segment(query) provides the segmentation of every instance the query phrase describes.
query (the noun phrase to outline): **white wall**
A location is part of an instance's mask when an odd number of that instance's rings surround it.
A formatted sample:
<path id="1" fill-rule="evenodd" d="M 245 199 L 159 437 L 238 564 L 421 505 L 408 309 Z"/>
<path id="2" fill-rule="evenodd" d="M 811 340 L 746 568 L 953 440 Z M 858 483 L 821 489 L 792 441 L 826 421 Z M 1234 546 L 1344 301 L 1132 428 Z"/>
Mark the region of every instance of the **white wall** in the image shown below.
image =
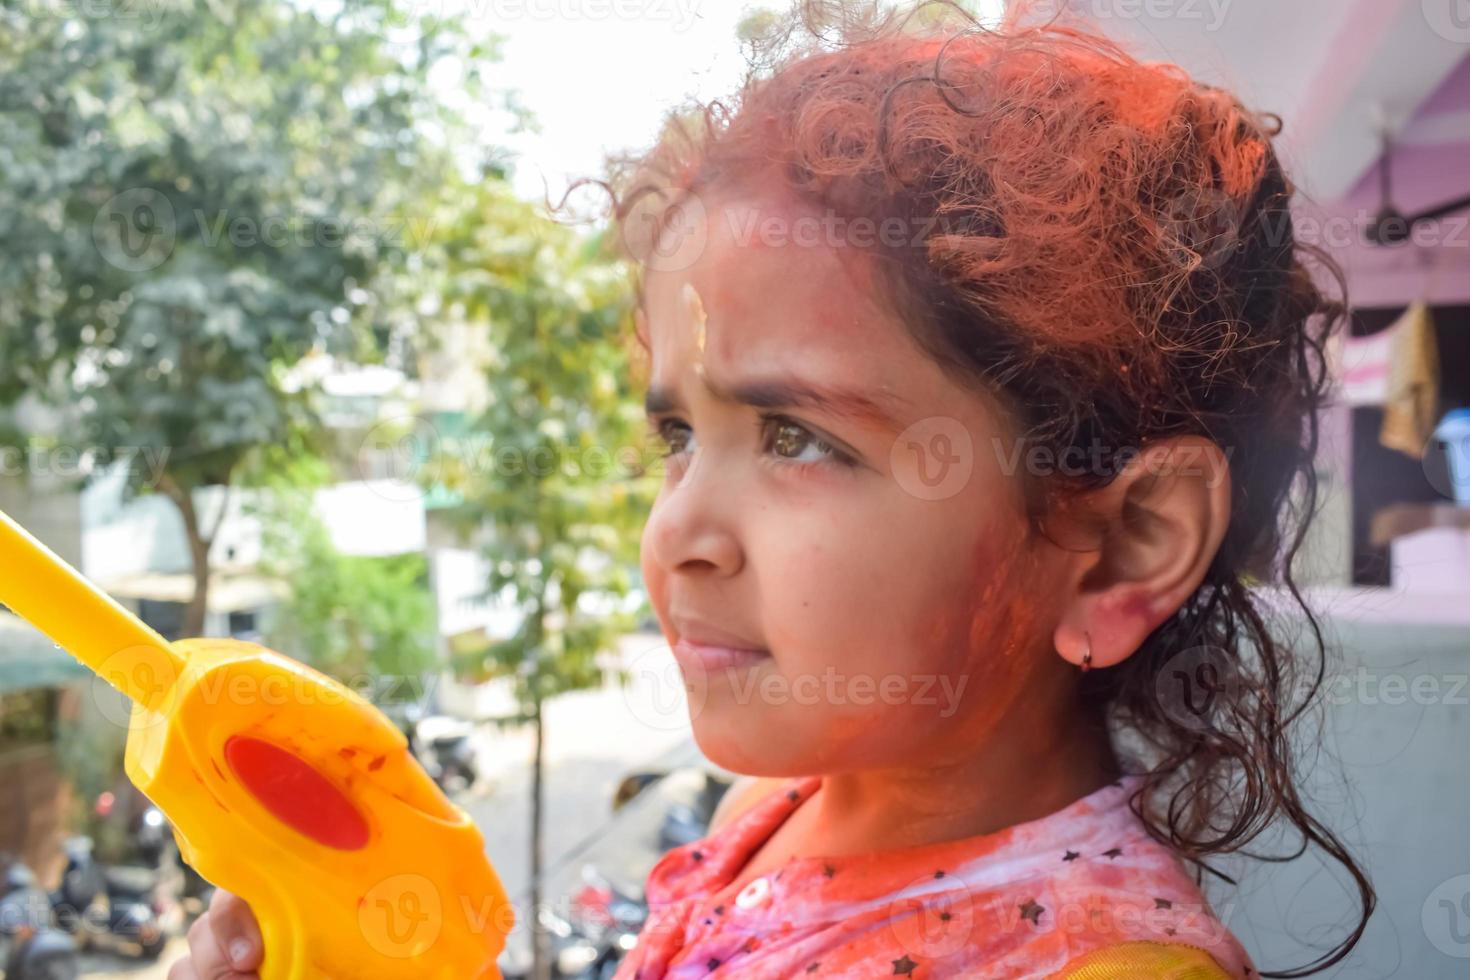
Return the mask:
<path id="1" fill-rule="evenodd" d="M 1470 977 L 1470 777 L 1470 628 L 1335 620 L 1333 626 L 1344 651 L 1329 689 L 1322 750 L 1305 754 L 1306 793 L 1315 811 L 1366 864 L 1380 902 L 1361 943 L 1345 964 L 1318 975 L 1324 978 L 1442 980 Z M 1210 888 L 1212 902 L 1264 971 L 1304 964 L 1347 934 L 1353 906 L 1339 871 L 1307 856 L 1287 864 L 1269 865 L 1235 862 L 1220 865 L 1239 877 L 1241 889 L 1220 885 Z"/>
<path id="2" fill-rule="evenodd" d="M 182 520 L 175 505 L 160 494 L 148 494 L 123 502 L 121 498 L 122 484 L 117 474 L 110 474 L 90 486 L 83 496 L 82 558 L 87 575 L 102 582 L 150 571 L 171 573 L 188 572 L 191 567 Z M 422 552 L 426 546 L 426 526 L 422 491 L 415 485 L 392 479 L 341 483 L 322 488 L 315 495 L 315 508 L 338 550 L 351 555 L 376 556 Z M 221 565 L 252 566 L 261 558 L 261 526 L 248 510 L 258 492 L 236 488 L 229 493 L 229 511 L 211 550 L 211 561 Z M 211 486 L 196 492 L 195 499 L 202 523 L 212 523 L 224 491 Z"/>

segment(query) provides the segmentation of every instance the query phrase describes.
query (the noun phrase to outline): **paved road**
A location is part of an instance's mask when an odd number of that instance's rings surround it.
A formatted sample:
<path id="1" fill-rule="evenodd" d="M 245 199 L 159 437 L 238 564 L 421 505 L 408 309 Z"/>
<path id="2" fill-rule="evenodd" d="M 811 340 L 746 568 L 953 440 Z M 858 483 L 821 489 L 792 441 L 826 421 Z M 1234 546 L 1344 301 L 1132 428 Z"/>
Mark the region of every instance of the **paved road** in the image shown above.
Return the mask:
<path id="1" fill-rule="evenodd" d="M 659 635 L 640 633 L 627 636 L 620 645 L 620 660 L 634 675 L 626 690 L 613 682 L 598 690 L 571 693 L 554 700 L 546 709 L 545 861 L 551 866 L 608 819 L 612 795 L 623 774 L 668 752 L 690 738 L 683 692 L 676 665 Z M 489 853 L 509 895 L 517 901 L 529 887 L 530 798 L 533 745 L 530 730 L 504 731 L 488 728 L 480 733 L 483 780 L 473 792 L 461 795 L 459 801 L 482 828 Z M 89 955 L 85 976 L 121 980 L 164 980 L 168 964 L 184 951 L 181 943 L 167 951 L 159 964 L 145 966 L 121 957 Z M 528 920 L 523 902 L 517 902 L 517 927 Z"/>
<path id="2" fill-rule="evenodd" d="M 673 664 L 672 657 L 656 647 L 660 640 L 639 634 L 623 642 L 624 664 L 632 664 L 636 677 L 627 691 L 611 685 L 599 690 L 570 693 L 555 700 L 547 708 L 544 842 L 548 864 L 592 833 L 610 816 L 610 801 L 622 777 L 689 739 L 686 708 L 674 703 L 663 661 Z M 486 765 L 492 773 L 493 791 L 480 798 L 461 801 L 485 832 L 488 851 L 510 896 L 519 896 L 529 885 L 530 810 L 532 743 L 530 731 L 498 735 L 493 752 L 500 759 L 486 758 Z"/>
<path id="3" fill-rule="evenodd" d="M 169 964 L 186 953 L 186 946 L 181 938 L 172 942 L 156 963 L 144 964 L 125 956 L 96 953 L 85 954 L 82 959 L 82 976 L 105 978 L 125 978 L 129 980 L 165 980 Z"/>

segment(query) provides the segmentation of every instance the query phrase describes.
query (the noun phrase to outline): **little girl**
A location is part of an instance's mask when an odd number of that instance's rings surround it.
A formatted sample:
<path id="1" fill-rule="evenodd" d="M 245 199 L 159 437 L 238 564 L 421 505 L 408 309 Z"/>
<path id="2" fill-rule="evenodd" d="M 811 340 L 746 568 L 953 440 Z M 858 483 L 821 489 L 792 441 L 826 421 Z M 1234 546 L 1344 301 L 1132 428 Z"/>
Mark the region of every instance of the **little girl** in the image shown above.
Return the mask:
<path id="1" fill-rule="evenodd" d="M 643 534 L 642 563 L 653 606 L 684 675 L 695 738 L 710 760 L 752 777 L 730 791 L 707 838 L 664 855 L 647 879 L 648 919 L 617 980 L 706 977 L 1113 978 L 1303 976 L 1342 960 L 1361 934 L 1375 897 L 1352 857 L 1299 799 L 1287 728 L 1315 696 L 1326 660 L 1315 618 L 1302 606 L 1308 642 L 1291 648 L 1273 634 L 1255 588 L 1275 579 L 1300 603 L 1289 573 L 1315 499 L 1316 410 L 1326 391 L 1322 345 L 1345 308 L 1319 291 L 1309 260 L 1343 286 L 1332 261 L 1293 240 L 1289 182 L 1270 140 L 1280 127 L 1170 65 L 1139 63 L 1109 41 L 1015 5 L 998 31 L 930 6 L 802 43 L 786 30 L 735 100 L 679 122 L 614 186 L 620 230 L 642 269 L 637 337 L 646 353 L 648 421 L 667 449 L 664 482 Z M 1278 821 L 1346 867 L 1359 891 L 1363 913 L 1342 944 L 1294 972 L 1260 972 L 1198 887 L 1209 858 L 1240 849 Z M 260 938 L 245 906 L 223 896 L 196 928 L 174 978 L 247 976 L 260 962 Z M 797 24 L 818 31 L 833 20 L 806 8 Z"/>

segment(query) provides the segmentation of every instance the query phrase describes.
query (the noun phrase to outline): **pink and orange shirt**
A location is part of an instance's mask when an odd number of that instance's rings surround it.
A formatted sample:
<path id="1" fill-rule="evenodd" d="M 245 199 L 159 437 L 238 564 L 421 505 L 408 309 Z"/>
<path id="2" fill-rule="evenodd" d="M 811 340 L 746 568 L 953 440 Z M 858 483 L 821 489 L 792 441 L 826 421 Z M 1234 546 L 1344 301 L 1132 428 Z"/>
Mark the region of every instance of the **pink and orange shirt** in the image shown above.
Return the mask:
<path id="1" fill-rule="evenodd" d="M 747 861 L 787 818 L 821 787 L 822 777 L 797 777 L 706 838 L 666 853 L 650 872 L 645 890 L 650 913 L 636 945 L 620 965 L 614 980 L 689 980 L 706 977 L 775 978 L 963 977 L 1002 978 L 1173 976 L 1202 980 L 1253 980 L 1257 974 L 1244 949 L 1216 917 L 1175 852 L 1152 839 L 1126 802 L 1139 776 L 1126 776 L 1047 816 L 977 837 L 865 855 L 829 858 L 799 857 L 735 890 L 736 879 Z M 1179 965 L 1176 971 L 1097 966 L 1110 960 Z"/>

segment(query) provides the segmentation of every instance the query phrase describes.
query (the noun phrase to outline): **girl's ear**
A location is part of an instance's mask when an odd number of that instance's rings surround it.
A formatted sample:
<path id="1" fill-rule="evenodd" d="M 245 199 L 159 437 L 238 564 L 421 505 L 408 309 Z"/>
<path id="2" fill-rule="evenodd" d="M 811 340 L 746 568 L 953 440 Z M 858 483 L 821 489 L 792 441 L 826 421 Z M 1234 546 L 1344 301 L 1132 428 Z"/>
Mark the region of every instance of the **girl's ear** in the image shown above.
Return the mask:
<path id="1" fill-rule="evenodd" d="M 1214 442 L 1201 436 L 1179 436 L 1156 442 L 1132 458 L 1110 485 L 1088 493 L 1076 503 L 1100 532 L 1096 548 L 1080 554 L 1054 637 L 1055 648 L 1065 659 L 1080 665 L 1090 648 L 1090 666 L 1108 667 L 1130 656 L 1151 632 L 1178 609 L 1200 585 L 1224 537 L 1231 516 L 1231 484 L 1228 455 Z"/>

